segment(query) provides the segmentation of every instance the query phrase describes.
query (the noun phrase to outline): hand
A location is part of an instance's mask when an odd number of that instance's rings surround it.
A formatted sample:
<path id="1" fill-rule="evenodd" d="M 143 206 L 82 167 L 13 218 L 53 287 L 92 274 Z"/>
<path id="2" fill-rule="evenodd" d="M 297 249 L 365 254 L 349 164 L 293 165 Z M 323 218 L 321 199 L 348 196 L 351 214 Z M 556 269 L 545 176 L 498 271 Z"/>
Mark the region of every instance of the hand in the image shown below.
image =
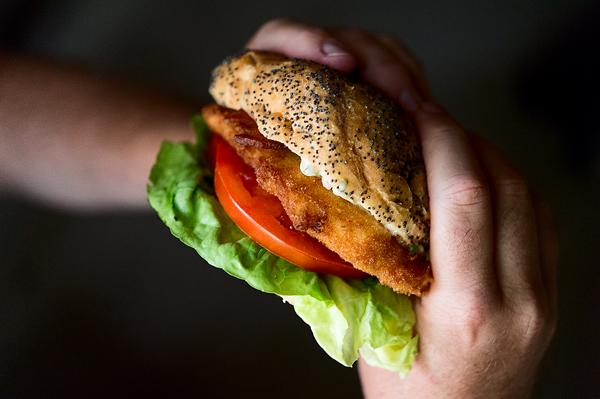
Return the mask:
<path id="1" fill-rule="evenodd" d="M 264 24 L 245 46 L 249 49 L 279 52 L 287 56 L 312 60 L 339 70 L 347 74 L 358 72 L 362 80 L 380 88 L 398 102 L 406 90 L 412 91 L 409 95 L 415 98 L 428 100 L 432 98 L 426 77 L 420 62 L 398 38 L 387 34 L 373 34 L 355 29 L 325 29 L 309 26 L 286 19 L 277 19 Z"/>
<path id="2" fill-rule="evenodd" d="M 399 40 L 389 35 L 369 33 L 353 29 L 322 29 L 283 19 L 266 23 L 248 43 L 248 48 L 279 52 L 291 57 L 308 58 L 348 73 L 357 73 L 366 82 L 379 87 L 404 107 L 413 118 L 420 136 L 428 176 L 431 218 L 431 260 L 435 280 L 428 295 L 414 300 L 420 344 L 419 353 L 407 378 L 401 381 L 397 374 L 366 365 L 361 359 L 359 369 L 365 397 L 418 397 L 471 398 L 525 397 L 531 390 L 539 364 L 552 336 L 556 322 L 556 292 L 557 238 L 548 206 L 530 192 L 526 184 L 501 153 L 482 137 L 465 131 L 442 107 L 434 102 L 420 63 Z"/>

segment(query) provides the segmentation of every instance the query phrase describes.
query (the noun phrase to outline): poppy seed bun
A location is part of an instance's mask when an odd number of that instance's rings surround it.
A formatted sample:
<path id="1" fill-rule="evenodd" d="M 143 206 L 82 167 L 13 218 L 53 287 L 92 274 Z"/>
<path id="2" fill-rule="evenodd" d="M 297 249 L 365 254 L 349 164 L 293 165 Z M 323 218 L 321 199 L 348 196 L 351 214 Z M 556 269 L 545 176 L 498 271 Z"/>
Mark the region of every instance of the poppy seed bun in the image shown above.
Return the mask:
<path id="1" fill-rule="evenodd" d="M 405 117 L 402 109 L 380 90 L 367 85 L 351 82 L 339 71 L 311 61 L 289 58 L 272 53 L 250 51 L 240 56 L 228 59 L 214 70 L 210 93 L 218 104 L 232 109 L 243 110 L 255 120 L 261 133 L 268 138 L 282 143 L 303 159 L 303 164 L 323 179 L 323 184 L 337 194 L 355 204 L 363 207 L 407 246 L 419 246 L 421 252 L 429 248 L 429 207 L 425 171 L 417 136 L 411 122 Z"/>

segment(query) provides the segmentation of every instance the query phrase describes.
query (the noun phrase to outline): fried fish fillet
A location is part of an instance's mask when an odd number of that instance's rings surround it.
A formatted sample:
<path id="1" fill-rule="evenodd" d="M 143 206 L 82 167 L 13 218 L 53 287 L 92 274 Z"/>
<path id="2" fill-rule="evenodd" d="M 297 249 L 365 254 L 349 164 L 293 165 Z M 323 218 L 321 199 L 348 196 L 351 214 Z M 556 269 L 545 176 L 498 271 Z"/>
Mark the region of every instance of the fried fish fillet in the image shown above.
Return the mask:
<path id="1" fill-rule="evenodd" d="M 212 131 L 219 134 L 234 148 L 244 161 L 254 169 L 258 183 L 264 189 L 279 198 L 295 229 L 305 232 L 322 243 L 356 268 L 377 277 L 382 284 L 390 287 L 399 293 L 421 295 L 426 291 L 433 280 L 430 263 L 422 256 L 418 256 L 408 248 L 400 243 L 385 226 L 372 217 L 364 208 L 357 206 L 334 194 L 323 186 L 320 178 L 307 176 L 300 171 L 300 158 L 285 147 L 269 144 L 264 141 L 271 141 L 261 135 L 254 120 L 243 111 L 236 111 L 213 104 L 202 109 L 205 119 Z"/>

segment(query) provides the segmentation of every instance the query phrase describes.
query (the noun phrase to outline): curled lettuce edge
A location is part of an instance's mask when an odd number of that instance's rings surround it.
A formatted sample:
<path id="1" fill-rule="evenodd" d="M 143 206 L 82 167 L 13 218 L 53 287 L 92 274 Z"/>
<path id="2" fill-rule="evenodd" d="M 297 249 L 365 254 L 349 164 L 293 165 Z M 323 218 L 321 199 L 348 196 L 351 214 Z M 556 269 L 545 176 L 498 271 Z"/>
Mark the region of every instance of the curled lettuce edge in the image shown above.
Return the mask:
<path id="1" fill-rule="evenodd" d="M 382 285 L 374 278 L 363 280 L 352 280 L 309 272 L 269 252 L 250 239 L 226 214 L 214 193 L 210 168 L 205 164 L 204 157 L 211 133 L 199 114 L 190 121 L 197 135 L 197 144 L 164 142 L 151 173 L 147 193 L 150 204 L 175 236 L 192 248 L 211 265 L 247 282 L 252 287 L 264 292 L 276 294 L 293 305 L 296 312 L 310 327 L 318 343 L 331 357 L 349 368 L 361 355 L 368 364 L 397 372 L 403 377 L 409 372 L 417 352 L 418 336 L 413 333 L 415 318 L 410 299 Z"/>

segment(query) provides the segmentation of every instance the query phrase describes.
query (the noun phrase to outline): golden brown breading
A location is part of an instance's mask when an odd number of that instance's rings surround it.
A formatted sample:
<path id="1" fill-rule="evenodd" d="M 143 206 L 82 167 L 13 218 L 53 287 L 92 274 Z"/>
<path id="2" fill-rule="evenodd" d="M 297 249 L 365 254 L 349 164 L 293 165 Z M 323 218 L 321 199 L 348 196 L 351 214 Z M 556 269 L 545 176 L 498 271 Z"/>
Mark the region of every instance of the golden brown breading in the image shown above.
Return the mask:
<path id="1" fill-rule="evenodd" d="M 429 262 L 400 244 L 390 231 L 369 214 L 366 210 L 347 201 L 323 187 L 320 178 L 306 176 L 300 172 L 300 158 L 286 148 L 270 149 L 242 145 L 234 140 L 234 136 L 243 134 L 251 136 L 258 132 L 255 122 L 243 111 L 234 111 L 214 104 L 204 108 L 203 112 L 206 121 L 212 131 L 218 133 L 232 145 L 247 164 L 254 168 L 259 185 L 272 194 L 278 197 L 296 229 L 308 233 L 355 267 L 377 277 L 381 283 L 392 288 L 397 292 L 406 294 L 421 295 L 427 290 L 432 280 L 431 267 Z"/>
<path id="2" fill-rule="evenodd" d="M 240 56 L 229 58 L 215 69 L 209 90 L 216 103 L 227 108 L 245 111 L 257 124 L 262 135 L 270 140 L 285 144 L 288 149 L 302 158 L 304 170 L 321 176 L 326 187 L 331 187 L 335 194 L 365 209 L 405 245 L 421 248 L 423 253 L 429 248 L 430 218 L 425 169 L 417 134 L 412 123 L 398 104 L 378 88 L 350 80 L 339 71 L 309 60 L 287 58 L 280 54 L 256 51 L 249 51 Z"/>

